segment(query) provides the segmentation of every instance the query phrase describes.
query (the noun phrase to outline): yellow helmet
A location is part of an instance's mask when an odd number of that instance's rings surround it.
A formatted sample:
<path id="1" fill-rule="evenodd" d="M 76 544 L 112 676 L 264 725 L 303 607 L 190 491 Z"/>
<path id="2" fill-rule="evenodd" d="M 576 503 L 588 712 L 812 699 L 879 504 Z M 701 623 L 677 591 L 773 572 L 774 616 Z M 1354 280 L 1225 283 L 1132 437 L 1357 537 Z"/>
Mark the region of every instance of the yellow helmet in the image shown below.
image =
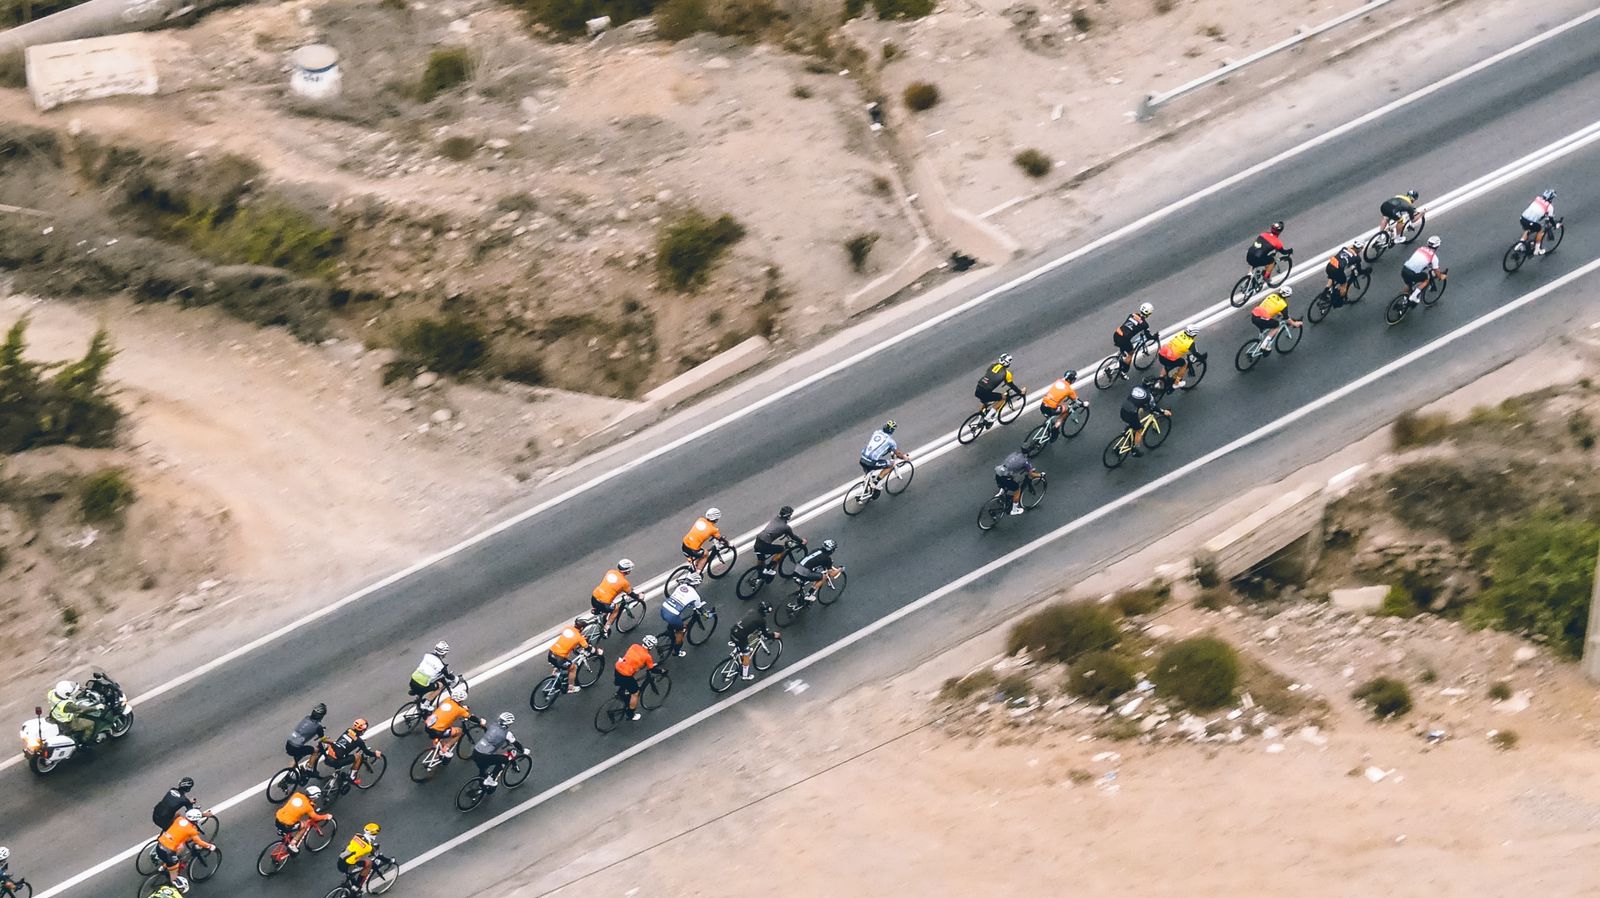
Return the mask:
<path id="1" fill-rule="evenodd" d="M 363 831 L 368 835 L 377 835 L 380 831 L 380 825 L 374 822 L 370 822 L 364 826 Z"/>

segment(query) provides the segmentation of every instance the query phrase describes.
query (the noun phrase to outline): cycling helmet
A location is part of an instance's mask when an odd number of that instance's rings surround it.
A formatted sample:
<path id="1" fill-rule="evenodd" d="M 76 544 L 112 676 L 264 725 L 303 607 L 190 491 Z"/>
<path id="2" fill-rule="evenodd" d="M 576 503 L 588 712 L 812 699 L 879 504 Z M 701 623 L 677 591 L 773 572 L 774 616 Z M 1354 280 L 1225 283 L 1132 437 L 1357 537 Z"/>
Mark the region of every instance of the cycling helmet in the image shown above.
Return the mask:
<path id="1" fill-rule="evenodd" d="M 446 641 L 440 641 L 433 647 L 433 652 L 441 657 L 441 658 L 450 652 L 450 647 Z"/>
<path id="2" fill-rule="evenodd" d="M 1358 238 L 1351 242 L 1348 248 L 1353 251 L 1358 252 L 1362 251 L 1365 247 L 1365 240 Z"/>
<path id="3" fill-rule="evenodd" d="M 1078 376 L 1078 373 L 1076 369 L 1067 369 L 1063 375 L 1063 379 L 1070 384 L 1076 380 Z"/>
<path id="4" fill-rule="evenodd" d="M 311 711 L 309 716 L 314 720 L 321 721 L 325 716 L 327 712 L 327 706 L 323 703 L 318 703 Z"/>
<path id="5" fill-rule="evenodd" d="M 304 794 L 309 798 L 316 800 L 322 796 L 322 790 L 317 784 L 308 784 L 304 789 Z"/>
<path id="6" fill-rule="evenodd" d="M 759 603 L 758 608 L 759 613 L 764 617 L 769 616 L 773 613 L 773 607 L 768 601 L 763 601 Z"/>
<path id="7" fill-rule="evenodd" d="M 178 783 L 176 788 L 178 792 L 186 793 L 192 789 L 195 785 L 194 780 L 190 777 L 184 776 Z"/>
<path id="8" fill-rule="evenodd" d="M 1436 236 L 1430 236 L 1427 241 L 1427 246 L 1436 249 L 1441 246 L 1442 242 L 1441 238 L 1435 235 Z"/>
<path id="9" fill-rule="evenodd" d="M 1281 234 L 1284 229 L 1284 221 L 1274 221 L 1270 227 L 1271 233 L 1275 235 Z"/>
<path id="10" fill-rule="evenodd" d="M 358 734 L 366 732 L 368 728 L 368 721 L 364 718 L 358 718 L 353 721 L 352 728 Z"/>
<path id="11" fill-rule="evenodd" d="M 1291 286 L 1287 285 L 1282 285 L 1277 291 L 1281 297 L 1287 299 L 1293 295 L 1293 290 Z"/>
<path id="12" fill-rule="evenodd" d="M 705 512 L 705 518 L 709 521 L 714 523 L 720 520 L 721 514 L 722 514 L 720 508 L 712 507 Z"/>
<path id="13" fill-rule="evenodd" d="M 172 878 L 171 886 L 181 893 L 187 893 L 191 883 L 187 877 L 180 875 Z"/>
<path id="14" fill-rule="evenodd" d="M 1199 326 L 1191 325 L 1184 329 L 1185 334 L 1192 339 L 1197 337 L 1200 331 Z"/>
<path id="15" fill-rule="evenodd" d="M 634 564 L 632 560 L 627 558 L 623 558 L 618 561 L 617 566 L 618 571 L 625 574 L 630 572 L 634 569 Z"/>
<path id="16" fill-rule="evenodd" d="M 791 506 L 785 505 L 778 510 L 778 517 L 782 520 L 787 521 L 792 517 L 794 510 Z"/>
<path id="17" fill-rule="evenodd" d="M 830 553 L 836 550 L 837 544 L 835 540 L 829 538 L 822 541 L 822 550 Z"/>
<path id="18" fill-rule="evenodd" d="M 1407 191 L 1405 195 L 1409 197 L 1414 202 L 1420 199 L 1420 191 L 1414 188 Z"/>
<path id="19" fill-rule="evenodd" d="M 897 427 L 897 422 L 892 419 L 888 419 L 884 424 L 882 428 L 883 432 L 888 433 L 893 433 Z"/>
<path id="20" fill-rule="evenodd" d="M 450 696 L 455 702 L 460 703 L 465 701 L 469 694 L 467 686 L 463 683 L 458 683 L 451 687 L 449 692 Z"/>
<path id="21" fill-rule="evenodd" d="M 701 584 L 703 579 L 699 573 L 691 572 L 678 579 L 680 583 L 692 586 L 697 586 Z"/>
<path id="22" fill-rule="evenodd" d="M 370 822 L 363 827 L 363 832 L 368 835 L 377 835 L 381 829 L 377 823 L 373 822 Z"/>
<path id="23" fill-rule="evenodd" d="M 1551 189 L 1546 189 L 1541 195 L 1542 198 L 1548 202 L 1553 202 L 1556 198 L 1557 195 L 1555 190 Z"/>
<path id="24" fill-rule="evenodd" d="M 497 721 L 501 726 L 508 727 L 515 723 L 515 715 L 508 711 L 502 713 L 498 716 Z"/>
<path id="25" fill-rule="evenodd" d="M 1012 356 L 1008 353 L 1002 353 L 997 360 L 998 364 L 1004 367 L 1009 367 L 1014 361 Z"/>
<path id="26" fill-rule="evenodd" d="M 8 847 L 0 846 L 0 863 L 3 863 L 8 860 L 10 856 L 10 852 Z"/>
<path id="27" fill-rule="evenodd" d="M 200 823 L 205 817 L 204 812 L 197 808 L 191 808 L 184 813 L 186 820 L 192 823 Z"/>
<path id="28" fill-rule="evenodd" d="M 581 630 L 591 624 L 594 620 L 589 614 L 585 613 L 574 619 L 573 626 Z"/>
<path id="29" fill-rule="evenodd" d="M 1154 305 L 1148 302 L 1142 302 L 1138 308 L 1138 313 L 1142 316 L 1148 317 L 1154 313 Z"/>
<path id="30" fill-rule="evenodd" d="M 59 697 L 64 699 L 75 695 L 79 690 L 79 685 L 76 681 L 64 680 L 57 683 L 54 690 Z"/>
<path id="31" fill-rule="evenodd" d="M 657 638 L 653 635 L 645 635 L 642 640 L 642 644 L 647 650 L 656 648 L 657 643 Z"/>

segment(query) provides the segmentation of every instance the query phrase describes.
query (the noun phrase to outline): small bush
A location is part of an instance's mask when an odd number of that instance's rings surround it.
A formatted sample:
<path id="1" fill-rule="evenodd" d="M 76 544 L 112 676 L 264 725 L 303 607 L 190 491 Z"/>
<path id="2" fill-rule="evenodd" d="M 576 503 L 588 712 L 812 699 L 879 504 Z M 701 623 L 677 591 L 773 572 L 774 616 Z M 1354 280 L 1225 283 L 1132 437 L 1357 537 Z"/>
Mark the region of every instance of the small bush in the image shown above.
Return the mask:
<path id="1" fill-rule="evenodd" d="M 16 452 L 37 447 L 62 444 L 94 448 L 112 445 L 122 414 L 110 397 L 110 390 L 105 381 L 106 372 L 116 353 L 105 330 L 96 331 L 83 358 L 69 363 L 37 363 L 26 358 L 27 317 L 14 321 L 0 344 L 0 453 Z"/>
<path id="2" fill-rule="evenodd" d="M 927 82 L 914 82 L 905 89 L 903 96 L 904 102 L 907 108 L 915 112 L 925 111 L 937 105 L 940 99 L 940 92 L 936 86 Z"/>
<path id="3" fill-rule="evenodd" d="M 1029 148 L 1018 152 L 1014 157 L 1015 164 L 1029 176 L 1035 178 L 1042 178 L 1052 170 L 1053 163 L 1049 156 L 1038 150 Z"/>
<path id="4" fill-rule="evenodd" d="M 482 366 L 488 357 L 488 338 L 477 324 L 458 317 L 447 316 L 414 320 L 400 334 L 398 349 L 405 362 L 445 375 L 456 375 L 475 370 Z"/>
<path id="5" fill-rule="evenodd" d="M 1240 676 L 1240 663 L 1237 653 L 1229 644 L 1215 637 L 1202 636 L 1181 640 L 1162 653 L 1150 678 L 1159 691 L 1194 709 L 1205 710 L 1220 707 L 1231 701 Z"/>
<path id="6" fill-rule="evenodd" d="M 705 284 L 716 264 L 729 248 L 743 238 L 745 230 L 735 219 L 725 214 L 713 220 L 699 211 L 691 210 L 663 228 L 657 242 L 657 263 L 659 279 L 663 285 L 679 292 L 691 292 Z"/>
<path id="7" fill-rule="evenodd" d="M 478 140 L 473 137 L 462 135 L 453 135 L 441 141 L 438 148 L 439 155 L 454 161 L 466 161 L 474 155 L 479 146 Z"/>
<path id="8" fill-rule="evenodd" d="M 1113 648 L 1120 640 L 1122 635 L 1111 615 L 1101 606 L 1081 603 L 1059 603 L 1044 607 L 1017 622 L 1008 634 L 1007 653 L 1014 654 L 1030 649 L 1041 660 L 1071 663 L 1087 652 Z"/>
<path id="9" fill-rule="evenodd" d="M 984 668 L 959 678 L 952 677 L 946 680 L 940 690 L 940 698 L 947 701 L 959 701 L 964 700 L 979 692 L 992 691 L 998 686 L 999 678 L 991 668 Z"/>
<path id="10" fill-rule="evenodd" d="M 77 487 L 80 514 L 86 522 L 105 522 L 119 519 L 122 513 L 136 498 L 135 490 L 127 481 L 122 471 L 115 469 L 106 469 L 83 478 Z"/>
<path id="11" fill-rule="evenodd" d="M 512 0 L 513 5 L 526 11 L 534 21 L 564 35 L 574 36 L 585 34 L 587 20 L 610 15 L 614 27 L 650 14 L 657 0 Z"/>
<path id="12" fill-rule="evenodd" d="M 1519 735 L 1513 730 L 1496 730 L 1489 737 L 1491 743 L 1497 748 L 1504 751 L 1508 751 L 1516 748 L 1519 742 Z"/>
<path id="13" fill-rule="evenodd" d="M 1448 434 L 1450 423 L 1449 417 L 1443 413 L 1429 414 L 1421 414 L 1409 410 L 1397 417 L 1392 426 L 1392 444 L 1394 449 L 1401 450 L 1432 444 L 1443 440 Z"/>
<path id="14" fill-rule="evenodd" d="M 1425 684 L 1434 684 L 1438 679 L 1438 674 L 1435 668 L 1431 666 L 1424 666 L 1418 674 L 1419 681 Z"/>
<path id="15" fill-rule="evenodd" d="M 1008 698 L 1022 698 L 1035 692 L 1031 678 L 1025 671 L 1013 671 L 1000 678 L 996 685 L 996 690 Z"/>
<path id="16" fill-rule="evenodd" d="M 61 608 L 60 615 L 64 629 L 64 635 L 69 636 L 75 635 L 78 630 L 80 618 L 80 613 L 74 606 L 66 605 Z"/>
<path id="17" fill-rule="evenodd" d="M 846 240 L 843 245 L 850 262 L 853 271 L 860 273 L 864 271 L 867 260 L 880 235 L 875 232 L 856 234 Z"/>
<path id="18" fill-rule="evenodd" d="M 1351 693 L 1352 698 L 1369 706 L 1375 718 L 1382 720 L 1391 719 L 1408 713 L 1413 706 L 1408 687 L 1401 681 L 1391 677 L 1381 676 L 1370 680 L 1358 687 Z"/>
<path id="19" fill-rule="evenodd" d="M 657 35 L 663 39 L 676 42 L 700 32 L 712 30 L 712 22 L 706 0 L 667 0 L 656 7 L 653 15 L 655 22 Z"/>
<path id="20" fill-rule="evenodd" d="M 1216 611 L 1234 604 L 1235 596 L 1230 588 L 1218 585 L 1202 589 L 1195 601 L 1196 606 L 1202 609 Z"/>
<path id="21" fill-rule="evenodd" d="M 1195 559 L 1193 565 L 1193 575 L 1197 585 L 1207 589 L 1221 585 L 1222 579 L 1214 559 L 1209 557 Z"/>
<path id="22" fill-rule="evenodd" d="M 1081 33 L 1087 34 L 1091 29 L 1093 25 L 1093 20 L 1089 15 L 1086 7 L 1080 6 L 1073 9 L 1070 15 L 1070 19 L 1075 29 Z"/>
<path id="23" fill-rule="evenodd" d="M 899 56 L 900 52 L 898 45 L 891 41 L 885 41 L 881 46 L 881 57 L 883 62 L 887 63 L 893 60 Z"/>
<path id="24" fill-rule="evenodd" d="M 1473 555 L 1487 572 L 1490 583 L 1469 608 L 1469 620 L 1546 639 L 1558 650 L 1573 659 L 1581 654 L 1593 586 L 1596 552 L 1600 545 L 1600 525 L 1585 519 L 1565 519 L 1552 512 L 1542 512 L 1487 532 L 1474 543 Z"/>
<path id="25" fill-rule="evenodd" d="M 1120 591 L 1113 596 L 1111 603 L 1123 616 L 1128 617 L 1149 614 L 1164 605 L 1171 595 L 1170 586 L 1159 582 L 1155 585 Z"/>
<path id="26" fill-rule="evenodd" d="M 1380 607 L 1380 615 L 1409 618 L 1421 613 L 1421 609 L 1411 591 L 1401 585 L 1396 584 L 1390 586 Z"/>
<path id="27" fill-rule="evenodd" d="M 813 96 L 812 91 L 804 85 L 796 84 L 791 89 L 791 96 L 800 99 L 808 99 Z"/>
<path id="28" fill-rule="evenodd" d="M 932 13 L 936 5 L 936 0 L 872 0 L 879 19 L 911 19 L 924 17 Z"/>
<path id="29" fill-rule="evenodd" d="M 503 379 L 532 386 L 543 386 L 551 384 L 541 355 L 535 351 L 526 350 L 507 354 L 496 353 L 497 358 L 493 373 Z"/>
<path id="30" fill-rule="evenodd" d="M 1497 680 L 1491 684 L 1488 690 L 1488 696 L 1492 701 L 1501 702 L 1508 700 L 1512 697 L 1513 691 L 1510 682 L 1506 680 Z"/>
<path id="31" fill-rule="evenodd" d="M 872 185 L 873 192 L 881 196 L 891 196 L 893 189 L 893 184 L 890 179 L 881 175 L 873 176 Z"/>
<path id="32" fill-rule="evenodd" d="M 471 57 L 464 47 L 449 46 L 436 49 L 430 53 L 423 72 L 416 87 L 416 98 L 423 102 L 430 101 L 439 95 L 466 82 L 471 77 Z"/>
<path id="33" fill-rule="evenodd" d="M 0 53 L 0 87 L 11 88 L 23 88 L 27 86 L 26 77 L 25 55 L 22 50 Z"/>
<path id="34" fill-rule="evenodd" d="M 1068 688 L 1071 693 L 1095 704 L 1109 704 L 1121 695 L 1132 690 L 1137 683 L 1136 671 L 1132 663 L 1122 655 L 1109 651 L 1092 651 L 1082 656 L 1069 667 Z"/>
<path id="35" fill-rule="evenodd" d="M 277 203 L 262 203 L 226 209 L 217 207 L 194 211 L 173 223 L 172 229 L 200 255 L 228 263 L 274 267 L 308 276 L 327 277 L 333 273 L 334 260 L 343 251 L 343 235 L 297 208 Z"/>
<path id="36" fill-rule="evenodd" d="M 1153 6 L 1155 11 L 1158 15 L 1164 15 L 1169 13 L 1175 8 L 1176 4 L 1175 0 L 1154 0 Z"/>
<path id="37" fill-rule="evenodd" d="M 1574 440 L 1581 449 L 1588 450 L 1593 448 L 1596 442 L 1596 436 L 1594 431 L 1593 422 L 1589 415 L 1582 411 L 1576 411 L 1569 416 L 1567 420 L 1568 429 Z"/>

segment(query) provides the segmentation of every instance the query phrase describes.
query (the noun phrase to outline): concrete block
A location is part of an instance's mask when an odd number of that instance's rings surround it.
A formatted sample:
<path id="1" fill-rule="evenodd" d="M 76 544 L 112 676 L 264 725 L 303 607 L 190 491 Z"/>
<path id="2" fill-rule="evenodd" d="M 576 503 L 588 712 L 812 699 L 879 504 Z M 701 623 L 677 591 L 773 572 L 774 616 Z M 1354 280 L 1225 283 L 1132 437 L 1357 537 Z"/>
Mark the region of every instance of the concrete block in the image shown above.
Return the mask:
<path id="1" fill-rule="evenodd" d="M 652 390 L 644 396 L 645 401 L 653 405 L 667 406 L 700 393 L 728 378 L 747 370 L 766 358 L 770 350 L 770 343 L 764 337 L 754 336 Z"/>
<path id="2" fill-rule="evenodd" d="M 1213 562 L 1220 576 L 1225 579 L 1232 579 L 1246 573 L 1258 562 L 1286 548 L 1306 534 L 1319 527 L 1324 514 L 1326 499 L 1318 485 L 1307 485 L 1291 491 L 1274 495 L 1258 509 L 1204 544 L 1201 554 Z"/>
<path id="3" fill-rule="evenodd" d="M 945 192 L 931 161 L 924 159 L 913 165 L 910 174 L 911 187 L 917 194 L 926 220 L 933 231 L 953 248 L 990 264 L 1000 264 L 1008 261 L 1020 252 L 1020 244 L 1001 229 L 954 205 Z"/>
<path id="4" fill-rule="evenodd" d="M 38 109 L 47 110 L 65 103 L 123 95 L 152 95 L 158 92 L 158 78 L 148 38 L 145 34 L 123 34 L 31 46 L 26 49 L 26 75 L 30 94 Z"/>
<path id="5" fill-rule="evenodd" d="M 1329 595 L 1331 604 L 1336 608 L 1353 612 L 1371 612 L 1379 609 L 1388 593 L 1389 586 L 1376 586 L 1345 588 L 1332 590 Z"/>
<path id="6" fill-rule="evenodd" d="M 937 266 L 939 261 L 929 241 L 920 239 L 909 255 L 895 268 L 875 279 L 859 290 L 845 298 L 844 307 L 847 314 L 853 315 L 871 308 L 909 286 L 923 275 Z"/>

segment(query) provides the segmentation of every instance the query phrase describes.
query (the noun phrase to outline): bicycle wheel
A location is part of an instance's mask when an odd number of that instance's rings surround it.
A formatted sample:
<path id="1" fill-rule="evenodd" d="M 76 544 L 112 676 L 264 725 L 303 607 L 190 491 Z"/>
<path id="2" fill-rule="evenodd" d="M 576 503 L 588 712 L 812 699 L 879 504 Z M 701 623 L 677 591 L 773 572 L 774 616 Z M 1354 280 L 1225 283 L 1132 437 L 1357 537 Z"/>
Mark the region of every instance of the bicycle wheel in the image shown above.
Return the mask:
<path id="1" fill-rule="evenodd" d="M 1308 306 L 1305 318 L 1313 324 L 1317 324 L 1324 320 L 1331 310 L 1332 306 L 1332 289 L 1323 289 L 1311 302 Z"/>
<path id="2" fill-rule="evenodd" d="M 1026 404 L 1026 397 L 1021 392 L 1012 392 L 1007 397 L 997 417 L 1000 424 L 1008 425 L 1016 420 L 1021 414 Z"/>
<path id="3" fill-rule="evenodd" d="M 1303 327 L 1285 323 L 1280 327 L 1278 335 L 1274 342 L 1275 350 L 1281 354 L 1287 354 L 1291 352 L 1298 346 L 1303 334 Z"/>
<path id="4" fill-rule="evenodd" d="M 688 563 L 683 563 L 671 571 L 663 585 L 663 598 L 668 598 L 679 583 L 686 577 L 694 572 L 693 566 Z"/>
<path id="5" fill-rule="evenodd" d="M 278 770 L 268 781 L 265 792 L 266 799 L 272 804 L 281 804 L 286 801 L 301 784 L 301 778 L 298 768 L 291 766 Z"/>
<path id="6" fill-rule="evenodd" d="M 1079 434 L 1085 427 L 1091 411 L 1088 405 L 1080 402 L 1073 405 L 1058 430 L 1058 436 L 1070 439 Z"/>
<path id="7" fill-rule="evenodd" d="M 686 638 L 689 644 L 697 646 L 704 644 L 716 630 L 718 622 L 718 617 L 715 609 L 707 605 L 692 617 L 686 629 Z"/>
<path id="8" fill-rule="evenodd" d="M 764 639 L 759 642 L 753 651 L 752 666 L 755 670 L 763 672 L 770 670 L 777 662 L 781 656 L 783 647 L 781 638 L 776 637 L 769 639 Z"/>
<path id="9" fill-rule="evenodd" d="M 344 886 L 338 886 L 331 890 L 324 898 L 355 898 L 350 889 Z"/>
<path id="10" fill-rule="evenodd" d="M 457 741 L 455 748 L 455 755 L 462 760 L 470 759 L 475 742 L 484 734 L 485 726 L 479 723 L 477 718 L 469 718 L 462 723 L 463 734 Z"/>
<path id="11" fill-rule="evenodd" d="M 780 577 L 787 578 L 793 575 L 796 563 L 803 557 L 806 551 L 804 544 L 797 543 L 788 547 L 778 559 L 777 570 Z"/>
<path id="12" fill-rule="evenodd" d="M 1545 237 L 1543 247 L 1546 254 L 1554 252 L 1561 243 L 1565 232 L 1563 221 L 1556 221 L 1553 225 L 1546 229 Z"/>
<path id="13" fill-rule="evenodd" d="M 1045 477 L 1031 478 L 1024 484 L 1022 499 L 1022 504 L 1025 509 L 1034 509 L 1041 503 L 1047 489 L 1048 482 Z"/>
<path id="14" fill-rule="evenodd" d="M 520 754 L 507 765 L 501 779 L 509 789 L 519 788 L 528 778 L 531 773 L 532 763 L 531 755 Z"/>
<path id="15" fill-rule="evenodd" d="M 1108 389 L 1122 377 L 1120 358 L 1119 354 L 1113 354 L 1106 357 L 1096 368 L 1094 378 L 1095 385 L 1102 390 Z"/>
<path id="16" fill-rule="evenodd" d="M 391 859 L 383 859 L 375 863 L 372 873 L 369 876 L 365 886 L 367 892 L 371 894 L 381 894 L 389 890 L 397 880 L 400 874 L 400 865 Z"/>
<path id="17" fill-rule="evenodd" d="M 969 415 L 958 429 L 957 434 L 958 443 L 965 445 L 972 443 L 985 429 L 983 421 L 983 412 L 980 410 Z"/>
<path id="18" fill-rule="evenodd" d="M 1235 361 L 1235 368 L 1241 372 L 1247 372 L 1252 369 L 1262 356 L 1259 350 L 1260 337 L 1245 341 L 1236 354 Z"/>
<path id="19" fill-rule="evenodd" d="M 575 663 L 578 669 L 576 680 L 577 685 L 582 688 L 592 687 L 599 679 L 601 674 L 601 665 L 592 655 L 586 654 Z"/>
<path id="20" fill-rule="evenodd" d="M 1287 279 L 1293 267 L 1293 257 L 1286 255 L 1279 255 L 1274 266 L 1273 275 L 1266 279 L 1268 284 L 1273 287 L 1278 287 Z"/>
<path id="21" fill-rule="evenodd" d="M 803 612 L 798 593 L 778 604 L 774 611 L 774 621 L 780 626 L 786 627 L 793 624 Z"/>
<path id="22" fill-rule="evenodd" d="M 1142 371 L 1149 369 L 1157 357 L 1159 346 L 1154 337 L 1145 335 L 1136 346 L 1132 361 L 1135 369 Z"/>
<path id="23" fill-rule="evenodd" d="M 187 874 L 192 882 L 202 882 L 211 878 L 217 871 L 222 861 L 222 855 L 220 848 L 215 849 L 196 849 L 191 852 L 190 858 L 187 868 Z"/>
<path id="24" fill-rule="evenodd" d="M 1521 268 L 1527 257 L 1527 251 L 1523 242 L 1519 239 L 1505 253 L 1502 260 L 1503 270 L 1508 273 L 1514 273 Z"/>
<path id="25" fill-rule="evenodd" d="M 259 853 L 256 867 L 258 874 L 264 877 L 270 877 L 281 871 L 288 861 L 290 855 L 286 848 L 282 848 L 281 853 L 277 851 L 283 844 L 283 840 L 279 839 L 271 842 Z"/>
<path id="26" fill-rule="evenodd" d="M 341 782 L 337 771 L 322 778 L 320 786 L 323 793 L 321 807 L 324 812 L 328 812 L 349 788 Z"/>
<path id="27" fill-rule="evenodd" d="M 1448 278 L 1436 277 L 1430 282 L 1430 286 L 1423 292 L 1422 301 L 1425 306 L 1432 306 L 1441 299 L 1448 285 Z"/>
<path id="28" fill-rule="evenodd" d="M 432 779 L 443 767 L 443 763 L 438 753 L 436 745 L 431 745 L 419 753 L 410 766 L 408 772 L 409 778 L 416 783 L 424 783 Z"/>
<path id="29" fill-rule="evenodd" d="M 1395 297 L 1388 305 L 1385 312 L 1385 320 L 1391 326 L 1397 324 L 1406 317 L 1410 306 L 1408 293 L 1402 292 Z"/>
<path id="30" fill-rule="evenodd" d="M 737 559 L 738 553 L 737 547 L 730 543 L 719 540 L 706 566 L 706 573 L 713 579 L 722 579 L 731 571 Z"/>
<path id="31" fill-rule="evenodd" d="M 915 467 L 912 461 L 908 459 L 897 459 L 892 462 L 890 471 L 884 481 L 884 491 L 890 495 L 900 495 L 907 489 L 914 477 Z"/>
<path id="32" fill-rule="evenodd" d="M 152 838 L 144 847 L 135 858 L 136 871 L 141 875 L 146 876 L 162 870 L 162 865 L 154 852 L 158 841 Z"/>
<path id="33" fill-rule="evenodd" d="M 744 573 L 736 584 L 736 595 L 742 600 L 749 600 L 755 597 L 765 587 L 767 580 L 763 574 L 761 565 L 759 562 Z M 846 510 L 849 513 L 847 503 Z"/>
<path id="34" fill-rule="evenodd" d="M 709 680 L 710 687 L 714 693 L 720 694 L 728 691 L 741 676 L 740 666 L 735 658 L 729 657 L 720 662 L 711 672 Z"/>
<path id="35" fill-rule="evenodd" d="M 1409 244 L 1419 236 L 1425 226 L 1426 216 L 1425 210 L 1418 209 L 1414 215 L 1410 218 L 1396 241 L 1401 244 Z"/>
<path id="36" fill-rule="evenodd" d="M 455 801 L 455 805 L 458 811 L 465 813 L 473 810 L 480 805 L 486 794 L 484 789 L 482 777 L 473 777 L 458 791 Z"/>
<path id="37" fill-rule="evenodd" d="M 387 755 L 378 755 L 370 758 L 364 756 L 361 761 L 357 779 L 353 784 L 361 791 L 371 790 L 382 778 L 387 769 Z"/>
<path id="38" fill-rule="evenodd" d="M 563 690 L 560 682 L 555 674 L 551 674 L 539 682 L 530 695 L 530 708 L 538 713 L 549 709 Z"/>
<path id="39" fill-rule="evenodd" d="M 627 706 L 623 699 L 614 695 L 608 699 L 597 709 L 594 719 L 594 725 L 597 731 L 603 734 L 611 733 L 628 714 Z"/>
<path id="40" fill-rule="evenodd" d="M 1021 445 L 1021 451 L 1029 458 L 1037 456 L 1051 440 L 1050 422 L 1047 420 L 1031 430 Z"/>
<path id="41" fill-rule="evenodd" d="M 337 821 L 331 818 L 326 821 L 313 824 L 301 844 L 314 853 L 320 852 L 333 843 L 337 833 Z"/>
<path id="42" fill-rule="evenodd" d="M 1008 512 L 1008 501 L 1002 492 L 986 502 L 980 510 L 977 521 L 979 529 L 986 532 L 992 530 L 996 525 L 1000 517 L 1005 516 Z"/>
<path id="43" fill-rule="evenodd" d="M 848 516 L 855 516 L 862 512 L 871 501 L 871 492 L 865 480 L 855 482 L 846 493 L 843 500 L 843 511 Z M 751 568 L 752 572 L 759 573 L 759 564 L 757 568 Z M 739 593 L 742 598 L 749 598 L 741 592 Z"/>
<path id="44" fill-rule="evenodd" d="M 1372 237 L 1367 240 L 1362 252 L 1362 257 L 1369 262 L 1376 262 L 1388 249 L 1392 239 L 1386 228 L 1380 228 Z"/>
<path id="45" fill-rule="evenodd" d="M 412 700 L 402 705 L 393 715 L 391 721 L 391 732 L 398 737 L 405 737 L 416 731 L 424 718 L 418 701 Z"/>
<path id="46" fill-rule="evenodd" d="M 656 673 L 648 679 L 640 694 L 640 703 L 645 709 L 654 711 L 662 707 L 672 688 L 672 681 L 669 675 L 665 673 Z"/>
<path id="47" fill-rule="evenodd" d="M 1170 431 L 1172 418 L 1166 416 L 1156 416 L 1156 420 L 1150 426 L 1145 429 L 1142 441 L 1144 448 L 1154 450 L 1160 447 L 1165 441 Z"/>
<path id="48" fill-rule="evenodd" d="M 1125 429 L 1123 433 L 1111 440 L 1103 451 L 1102 460 L 1104 466 L 1109 469 L 1115 469 L 1121 465 L 1127 456 L 1131 453 L 1132 441 L 1129 431 Z"/>
<path id="49" fill-rule="evenodd" d="M 164 871 L 151 874 L 142 881 L 136 893 L 139 898 L 148 898 L 164 885 L 168 883 L 167 875 Z"/>
<path id="50" fill-rule="evenodd" d="M 1192 390 L 1198 386 L 1205 376 L 1207 369 L 1207 355 L 1200 353 L 1196 353 L 1191 356 L 1189 364 L 1189 370 L 1185 376 L 1185 382 L 1182 388 L 1186 391 Z"/>
<path id="51" fill-rule="evenodd" d="M 1234 307 L 1241 307 L 1246 304 L 1255 291 L 1256 280 L 1253 274 L 1247 274 L 1238 280 L 1230 293 L 1230 304 Z"/>
<path id="52" fill-rule="evenodd" d="M 204 838 L 208 841 L 216 841 L 217 836 L 220 831 L 220 818 L 213 814 L 202 820 L 199 828 Z"/>
<path id="53" fill-rule="evenodd" d="M 32 898 L 33 892 L 32 885 L 25 880 L 17 880 L 12 888 L 11 894 L 16 898 Z"/>
<path id="54" fill-rule="evenodd" d="M 829 581 L 820 585 L 816 594 L 817 602 L 823 605 L 830 605 L 838 601 L 841 597 L 847 585 L 847 572 L 841 569 L 840 572 Z"/>

